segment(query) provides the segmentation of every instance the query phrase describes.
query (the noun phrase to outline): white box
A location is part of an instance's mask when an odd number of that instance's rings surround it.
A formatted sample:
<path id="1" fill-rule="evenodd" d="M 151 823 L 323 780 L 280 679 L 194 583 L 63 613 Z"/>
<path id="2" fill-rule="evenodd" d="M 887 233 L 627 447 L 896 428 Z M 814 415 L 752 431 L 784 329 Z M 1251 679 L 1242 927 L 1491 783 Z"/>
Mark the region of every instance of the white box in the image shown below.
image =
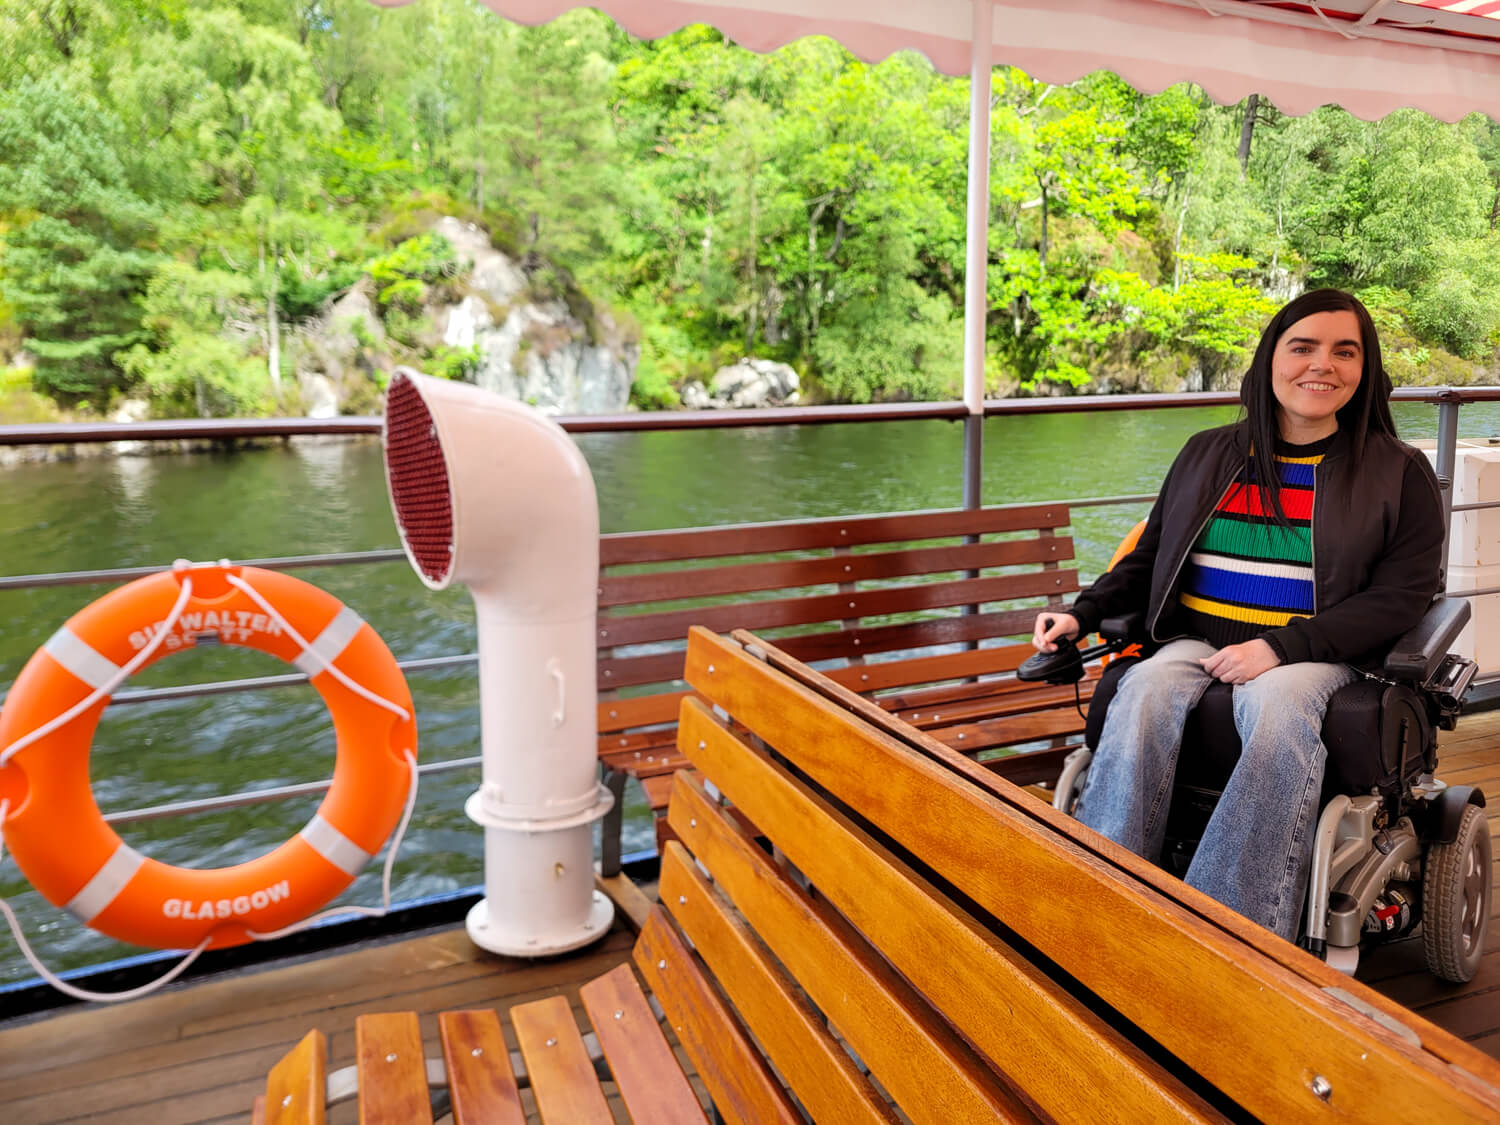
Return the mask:
<path id="1" fill-rule="evenodd" d="M 1476 661 L 1479 666 L 1478 677 L 1488 677 L 1500 672 L 1500 592 L 1466 599 L 1471 606 L 1471 618 L 1452 647 L 1452 651 Z M 1447 590 L 1457 593 L 1478 589 L 1500 588 L 1500 562 L 1486 567 L 1450 566 L 1447 577 Z"/>
<path id="2" fill-rule="evenodd" d="M 1500 501 L 1500 439 L 1459 440 L 1455 453 L 1453 505 Z M 1449 567 L 1479 568 L 1500 565 L 1500 507 L 1454 513 L 1449 535 Z M 1414 442 L 1436 464 L 1436 442 L 1428 439 Z"/>

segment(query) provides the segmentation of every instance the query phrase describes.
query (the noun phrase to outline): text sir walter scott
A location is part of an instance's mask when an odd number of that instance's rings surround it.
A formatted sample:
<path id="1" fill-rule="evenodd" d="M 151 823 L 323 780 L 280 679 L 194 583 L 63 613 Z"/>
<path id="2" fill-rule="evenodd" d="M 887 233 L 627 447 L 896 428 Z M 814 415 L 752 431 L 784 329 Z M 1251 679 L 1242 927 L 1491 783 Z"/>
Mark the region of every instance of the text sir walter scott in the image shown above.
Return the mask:
<path id="1" fill-rule="evenodd" d="M 200 643 L 200 635 L 204 633 L 216 633 L 219 640 L 225 643 L 247 643 L 253 634 L 282 636 L 282 627 L 264 614 L 243 610 L 210 611 L 183 613 L 177 621 L 175 631 L 167 636 L 163 642 L 168 651 Z M 135 651 L 142 649 L 165 628 L 165 620 L 132 633 L 128 639 Z"/>

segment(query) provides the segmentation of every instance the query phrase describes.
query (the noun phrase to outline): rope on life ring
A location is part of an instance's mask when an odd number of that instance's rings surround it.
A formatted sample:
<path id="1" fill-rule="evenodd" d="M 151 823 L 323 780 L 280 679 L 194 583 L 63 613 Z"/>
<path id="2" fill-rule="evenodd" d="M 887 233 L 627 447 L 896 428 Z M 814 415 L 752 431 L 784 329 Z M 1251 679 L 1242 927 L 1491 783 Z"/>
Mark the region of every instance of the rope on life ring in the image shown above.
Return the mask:
<path id="1" fill-rule="evenodd" d="M 417 795 L 416 727 L 409 689 L 393 655 L 372 628 L 330 594 L 286 574 L 223 563 L 196 566 L 180 561 L 171 570 L 142 578 L 104 596 L 69 619 L 33 656 L 16 679 L 0 713 L 0 834 L 25 876 L 46 899 L 101 933 L 136 945 L 199 951 L 279 936 L 315 921 L 307 917 L 347 888 L 399 825 L 398 838 L 385 863 L 383 908 L 338 908 L 379 915 L 388 910 L 390 869 Z M 220 643 L 248 647 L 281 658 L 304 672 L 329 708 L 336 734 L 337 754 L 332 786 L 307 826 L 276 849 L 244 864 L 208 870 L 175 867 L 145 857 L 125 843 L 103 819 L 89 785 L 88 758 L 93 734 L 113 692 L 132 674 L 173 652 Z M 30 953 L 8 904 L 0 903 L 33 967 L 61 987 Z M 130 994 L 87 994 L 87 998 L 121 999 Z"/>

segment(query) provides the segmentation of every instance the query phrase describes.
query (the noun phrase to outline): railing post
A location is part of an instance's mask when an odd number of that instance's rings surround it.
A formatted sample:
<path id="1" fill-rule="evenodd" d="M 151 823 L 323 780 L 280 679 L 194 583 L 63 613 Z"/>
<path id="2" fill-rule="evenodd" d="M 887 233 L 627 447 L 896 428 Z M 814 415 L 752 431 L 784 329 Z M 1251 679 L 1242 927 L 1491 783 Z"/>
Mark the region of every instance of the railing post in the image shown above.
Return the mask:
<path id="1" fill-rule="evenodd" d="M 962 485 L 963 507 L 967 509 L 976 509 L 981 506 L 983 461 L 983 428 L 985 420 L 983 414 L 970 414 L 964 418 L 963 443 L 963 474 Z"/>
<path id="2" fill-rule="evenodd" d="M 1442 586 L 1446 589 L 1449 545 L 1452 533 L 1452 511 L 1454 500 L 1458 422 L 1460 399 L 1448 387 L 1439 394 L 1439 409 L 1436 467 L 1443 507 L 1443 550 L 1441 558 Z"/>

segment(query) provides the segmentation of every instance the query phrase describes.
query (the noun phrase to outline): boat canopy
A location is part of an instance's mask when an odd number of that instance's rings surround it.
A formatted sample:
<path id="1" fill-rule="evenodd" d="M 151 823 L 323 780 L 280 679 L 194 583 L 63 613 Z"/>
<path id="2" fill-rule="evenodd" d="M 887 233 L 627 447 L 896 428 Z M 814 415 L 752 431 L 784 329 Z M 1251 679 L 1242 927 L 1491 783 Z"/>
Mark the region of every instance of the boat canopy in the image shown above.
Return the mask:
<path id="1" fill-rule="evenodd" d="M 745 47 L 765 52 L 807 35 L 829 35 L 866 60 L 878 60 L 900 49 L 917 49 L 947 74 L 970 73 L 978 54 L 991 64 L 1016 66 L 1042 81 L 1064 83 L 1103 68 L 1113 71 L 1146 93 L 1191 79 L 1223 104 L 1257 93 L 1293 116 L 1332 102 L 1361 118 L 1375 119 L 1408 105 L 1450 122 L 1478 109 L 1500 119 L 1500 0 L 1331 0 L 1325 3 L 1286 3 L 1263 0 L 990 0 L 724 0 L 595 0 L 592 4 L 637 37 L 656 38 L 693 23 L 709 23 Z M 581 4 L 576 0 L 484 0 L 506 19 L 531 24 L 546 22 Z M 978 6 L 992 9 L 989 52 L 975 51 Z M 391 7 L 408 0 L 375 0 Z"/>

